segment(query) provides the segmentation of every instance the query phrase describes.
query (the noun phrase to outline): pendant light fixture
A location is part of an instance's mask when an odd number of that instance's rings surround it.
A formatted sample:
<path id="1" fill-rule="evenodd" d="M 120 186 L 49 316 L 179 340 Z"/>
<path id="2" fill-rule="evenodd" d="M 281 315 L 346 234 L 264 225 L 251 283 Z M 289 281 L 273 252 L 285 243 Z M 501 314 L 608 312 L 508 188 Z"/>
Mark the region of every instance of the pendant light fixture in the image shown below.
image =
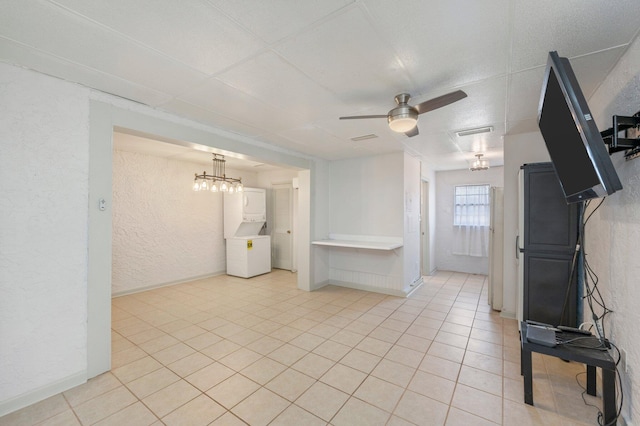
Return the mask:
<path id="1" fill-rule="evenodd" d="M 208 174 L 204 170 L 202 174 L 195 174 L 193 189 L 195 191 L 228 192 L 228 193 L 241 192 L 243 191 L 243 186 L 240 178 L 234 178 L 226 177 L 225 170 L 225 165 L 226 161 L 223 155 L 217 154 L 213 154 L 213 174 Z"/>
<path id="2" fill-rule="evenodd" d="M 473 161 L 470 167 L 470 170 L 473 171 L 487 170 L 490 166 L 488 160 L 483 160 L 482 158 L 483 154 L 476 154 L 477 159 Z"/>

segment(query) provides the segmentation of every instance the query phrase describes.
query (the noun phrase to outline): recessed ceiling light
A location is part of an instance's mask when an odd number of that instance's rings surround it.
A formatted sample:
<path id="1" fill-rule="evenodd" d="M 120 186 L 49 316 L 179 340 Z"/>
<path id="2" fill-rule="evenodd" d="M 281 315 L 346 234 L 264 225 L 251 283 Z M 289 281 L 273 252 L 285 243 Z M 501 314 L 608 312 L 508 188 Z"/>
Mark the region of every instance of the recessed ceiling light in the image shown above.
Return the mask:
<path id="1" fill-rule="evenodd" d="M 467 136 L 484 133 L 490 132 L 494 131 L 492 126 L 484 126 L 486 127 L 482 127 L 469 129 L 458 131 L 455 134 L 459 137 Z"/>

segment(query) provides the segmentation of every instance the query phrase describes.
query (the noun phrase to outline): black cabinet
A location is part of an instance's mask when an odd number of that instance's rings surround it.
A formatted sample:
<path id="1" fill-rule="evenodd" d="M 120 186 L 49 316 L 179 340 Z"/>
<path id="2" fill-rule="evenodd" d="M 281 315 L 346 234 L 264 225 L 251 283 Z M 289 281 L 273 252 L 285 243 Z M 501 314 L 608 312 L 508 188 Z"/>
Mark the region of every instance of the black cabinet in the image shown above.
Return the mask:
<path id="1" fill-rule="evenodd" d="M 521 258 L 524 262 L 523 275 L 523 318 L 555 325 L 564 325 L 577 326 L 577 273 L 572 269 L 577 268 L 577 259 L 575 255 L 578 233 L 580 204 L 567 204 L 559 182 L 551 163 L 535 163 L 522 166 L 524 174 L 523 202 L 524 210 L 523 248 Z"/>

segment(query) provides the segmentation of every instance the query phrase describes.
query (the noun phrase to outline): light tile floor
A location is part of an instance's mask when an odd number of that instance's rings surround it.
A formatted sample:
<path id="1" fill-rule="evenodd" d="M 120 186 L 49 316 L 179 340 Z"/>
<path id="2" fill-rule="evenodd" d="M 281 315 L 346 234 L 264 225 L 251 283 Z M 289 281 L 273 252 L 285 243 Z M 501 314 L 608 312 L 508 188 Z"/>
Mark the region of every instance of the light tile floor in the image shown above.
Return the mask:
<path id="1" fill-rule="evenodd" d="M 584 405 L 580 383 L 584 385 L 584 366 L 534 353 L 534 407 L 523 404 L 523 383 L 520 375 L 518 330 L 515 320 L 503 319 L 488 306 L 486 276 L 444 272 L 425 278 L 425 284 L 407 299 L 333 286 L 309 293 L 296 289 L 296 275 L 286 271 L 276 270 L 272 273 L 250 279 L 220 276 L 167 287 L 112 299 L 112 370 L 70 390 L 0 418 L 0 425 L 306 425 L 354 426 L 359 425 L 583 425 L 596 424 L 597 409 Z M 588 402 L 600 408 L 601 398 L 586 396 Z"/>

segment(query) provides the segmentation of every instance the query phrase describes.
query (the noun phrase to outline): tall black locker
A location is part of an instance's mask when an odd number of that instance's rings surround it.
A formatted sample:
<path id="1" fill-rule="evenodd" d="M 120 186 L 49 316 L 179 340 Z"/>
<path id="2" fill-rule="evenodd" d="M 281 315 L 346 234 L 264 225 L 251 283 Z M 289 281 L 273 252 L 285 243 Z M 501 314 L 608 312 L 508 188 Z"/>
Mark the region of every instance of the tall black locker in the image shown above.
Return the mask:
<path id="1" fill-rule="evenodd" d="M 524 174 L 524 230 L 523 252 L 521 256 L 524 261 L 523 318 L 556 325 L 577 326 L 577 272 L 572 273 L 572 267 L 577 269 L 577 257 L 574 263 L 579 223 L 579 204 L 567 204 L 558 179 L 551 163 L 536 163 L 523 165 Z"/>

